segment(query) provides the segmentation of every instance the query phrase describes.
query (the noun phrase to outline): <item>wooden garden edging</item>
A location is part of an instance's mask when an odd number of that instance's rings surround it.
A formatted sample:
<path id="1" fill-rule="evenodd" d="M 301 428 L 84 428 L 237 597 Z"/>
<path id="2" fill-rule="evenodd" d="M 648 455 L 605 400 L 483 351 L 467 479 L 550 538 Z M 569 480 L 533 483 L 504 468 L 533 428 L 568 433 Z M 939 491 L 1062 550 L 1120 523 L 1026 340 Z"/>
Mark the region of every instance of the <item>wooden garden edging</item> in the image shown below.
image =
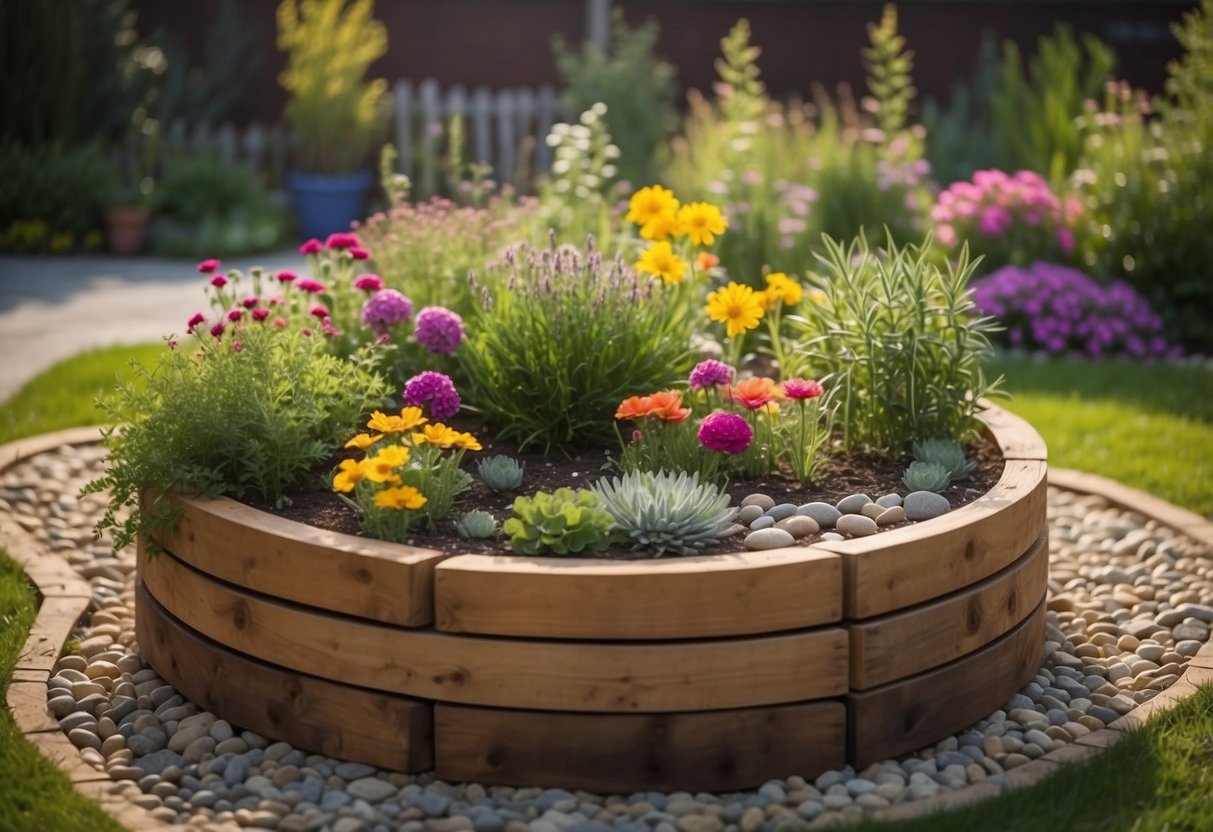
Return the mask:
<path id="1" fill-rule="evenodd" d="M 795 771 L 805 774 L 908 752 L 982 717 L 1032 678 L 1042 637 L 1047 558 L 1044 443 L 1030 426 L 1005 411 L 989 407 L 980 418 L 1007 458 L 1001 479 L 986 495 L 943 517 L 860 539 L 771 551 L 648 561 L 455 555 L 316 530 L 226 500 L 177 499 L 184 512 L 176 532 L 157 537 L 164 553 L 140 559 L 139 642 L 147 660 L 176 688 L 226 719 L 305 748 L 408 771 L 434 767 L 438 777 L 493 783 L 558 785 L 595 790 L 742 788 Z M 240 702 L 224 692 L 235 677 Z"/>

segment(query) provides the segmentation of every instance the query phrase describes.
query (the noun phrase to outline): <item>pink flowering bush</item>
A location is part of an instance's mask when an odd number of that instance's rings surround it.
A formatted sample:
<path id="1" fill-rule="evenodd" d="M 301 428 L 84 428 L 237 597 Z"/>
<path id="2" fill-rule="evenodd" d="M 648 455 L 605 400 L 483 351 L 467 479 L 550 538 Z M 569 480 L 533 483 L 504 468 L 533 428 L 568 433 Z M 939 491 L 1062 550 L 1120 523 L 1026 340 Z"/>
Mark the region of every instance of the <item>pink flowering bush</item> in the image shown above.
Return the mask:
<path id="1" fill-rule="evenodd" d="M 950 250 L 967 242 L 973 255 L 984 255 L 983 267 L 987 270 L 1009 263 L 1025 265 L 1039 259 L 1063 260 L 1073 254 L 1075 241 L 1074 228 L 1082 212 L 1081 202 L 1075 197 L 1060 198 L 1038 174 L 1024 170 L 1011 174 L 994 169 L 977 171 L 970 180 L 954 183 L 941 193 L 931 211 L 937 241 Z"/>

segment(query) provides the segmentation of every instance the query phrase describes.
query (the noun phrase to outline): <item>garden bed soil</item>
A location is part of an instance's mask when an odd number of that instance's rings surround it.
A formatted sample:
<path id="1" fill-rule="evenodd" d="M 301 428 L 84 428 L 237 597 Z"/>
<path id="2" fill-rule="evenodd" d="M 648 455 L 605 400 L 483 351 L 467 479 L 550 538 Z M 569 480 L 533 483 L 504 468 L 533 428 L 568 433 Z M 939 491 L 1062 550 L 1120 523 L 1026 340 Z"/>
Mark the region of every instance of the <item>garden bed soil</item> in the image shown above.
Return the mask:
<path id="1" fill-rule="evenodd" d="M 462 538 L 455 530 L 453 521 L 467 511 L 479 509 L 492 513 L 500 523 L 509 517 L 516 494 L 490 491 L 476 474 L 476 461 L 499 453 L 512 457 L 526 465 L 520 494 L 528 495 L 567 486 L 573 488 L 588 486 L 602 477 L 619 474 L 611 462 L 614 450 L 598 449 L 572 456 L 543 454 L 534 449 L 523 451 L 505 441 L 488 442 L 474 426 L 459 426 L 474 431 L 484 445 L 483 451 L 467 453 L 462 466 L 474 477 L 471 486 L 458 497 L 449 518 L 436 524 L 433 530 L 418 527 L 409 544 L 450 554 L 500 554 L 502 547 L 500 537 L 480 540 Z M 731 481 L 726 489 L 734 506 L 750 493 L 764 493 L 778 503 L 836 502 L 851 494 L 866 493 L 874 500 L 885 494 L 908 492 L 901 479 L 910 457 L 892 461 L 857 455 L 833 455 L 825 460 L 817 483 L 802 487 L 793 479 L 781 476 Z M 361 535 L 357 512 L 332 491 L 329 482 L 336 460 L 317 469 L 280 507 L 262 503 L 253 503 L 261 510 L 328 531 Z M 996 443 L 984 435 L 966 448 L 969 458 L 977 465 L 973 474 L 943 491 L 953 510 L 971 502 L 992 488 L 1003 473 L 1004 461 Z M 704 551 L 707 555 L 743 551 L 740 534 Z M 801 541 L 808 545 L 820 539 L 816 534 Z"/>

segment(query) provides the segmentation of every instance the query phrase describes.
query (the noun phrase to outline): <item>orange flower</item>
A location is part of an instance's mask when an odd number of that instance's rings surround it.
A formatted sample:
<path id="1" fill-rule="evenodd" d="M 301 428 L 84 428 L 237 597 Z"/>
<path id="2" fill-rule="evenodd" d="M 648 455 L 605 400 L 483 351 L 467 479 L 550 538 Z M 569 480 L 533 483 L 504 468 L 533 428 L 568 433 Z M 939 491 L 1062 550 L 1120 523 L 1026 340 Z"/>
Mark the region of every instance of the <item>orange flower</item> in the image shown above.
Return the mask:
<path id="1" fill-rule="evenodd" d="M 696 255 L 695 267 L 697 271 L 705 271 L 719 266 L 720 260 L 718 256 L 710 252 L 702 251 Z"/>
<path id="2" fill-rule="evenodd" d="M 743 380 L 728 390 L 733 401 L 738 402 L 748 409 L 760 409 L 776 399 L 785 397 L 782 390 L 772 379 L 764 377 L 755 377 Z"/>
<path id="3" fill-rule="evenodd" d="M 634 420 L 643 418 L 653 413 L 653 396 L 632 396 L 622 401 L 617 409 L 614 417 L 618 420 Z"/>
<path id="4" fill-rule="evenodd" d="M 664 421 L 673 422 L 683 422 L 691 415 L 691 409 L 681 407 L 682 401 L 682 393 L 677 390 L 669 390 L 656 393 L 649 397 L 652 407 L 650 414 L 656 416 Z"/>

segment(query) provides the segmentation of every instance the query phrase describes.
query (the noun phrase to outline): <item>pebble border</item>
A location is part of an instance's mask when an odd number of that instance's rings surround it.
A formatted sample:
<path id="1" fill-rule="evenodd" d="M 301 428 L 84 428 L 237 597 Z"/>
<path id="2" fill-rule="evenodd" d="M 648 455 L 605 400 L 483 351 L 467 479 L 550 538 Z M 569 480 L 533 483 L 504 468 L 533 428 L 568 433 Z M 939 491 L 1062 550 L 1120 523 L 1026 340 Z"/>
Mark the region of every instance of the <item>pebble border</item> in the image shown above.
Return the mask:
<path id="1" fill-rule="evenodd" d="M 79 618 L 86 612 L 92 595 L 89 585 L 59 556 L 43 551 L 33 538 L 8 516 L 0 516 L 0 545 L 19 563 L 42 597 L 42 604 L 14 669 L 7 693 L 7 706 L 23 736 L 67 775 L 77 792 L 90 799 L 125 828 L 137 831 L 163 828 L 163 823 L 146 811 L 107 789 L 113 782 L 107 774 L 83 763 L 77 750 L 46 710 L 46 687 L 55 663 Z M 969 805 L 1035 783 L 1052 774 L 1060 765 L 1085 760 L 1118 742 L 1124 735 L 1195 692 L 1197 684 L 1213 683 L 1213 640 L 1209 641 L 1193 656 L 1180 680 L 1100 731 L 1093 732 L 1005 773 L 1005 785 L 982 783 L 881 810 L 870 817 L 879 820 L 904 820 Z M 1116 506 L 1130 508 L 1156 522 L 1206 544 L 1213 545 L 1213 522 L 1148 494 L 1095 475 L 1072 470 L 1051 468 L 1048 473 L 1049 486 L 1099 496 Z M 72 429 L 28 438 L 0 447 L 0 470 L 35 455 L 68 445 L 96 444 L 100 437 L 99 427 Z"/>

